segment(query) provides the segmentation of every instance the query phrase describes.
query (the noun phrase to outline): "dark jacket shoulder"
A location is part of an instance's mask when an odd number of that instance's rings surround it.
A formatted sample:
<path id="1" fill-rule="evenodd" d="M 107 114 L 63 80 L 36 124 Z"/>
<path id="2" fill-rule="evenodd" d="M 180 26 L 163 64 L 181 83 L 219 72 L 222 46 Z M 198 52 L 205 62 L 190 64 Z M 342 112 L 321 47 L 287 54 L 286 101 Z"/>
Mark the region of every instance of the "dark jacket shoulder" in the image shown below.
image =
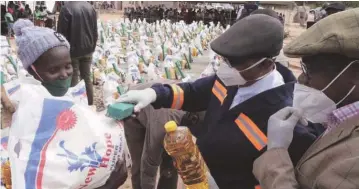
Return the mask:
<path id="1" fill-rule="evenodd" d="M 85 2 L 66 2 L 62 8 L 59 16 L 58 25 L 58 32 L 64 35 L 69 42 L 71 46 L 70 52 L 72 57 L 79 57 L 87 55 L 92 53 L 95 49 L 98 37 L 97 30 L 97 15 L 95 10 L 90 3 L 83 1 Z"/>
<path id="2" fill-rule="evenodd" d="M 281 74 L 283 78 L 285 83 L 294 82 L 298 81 L 297 80 L 292 71 L 290 70 L 286 67 L 280 63 L 279 62 L 275 62 L 277 71 Z"/>

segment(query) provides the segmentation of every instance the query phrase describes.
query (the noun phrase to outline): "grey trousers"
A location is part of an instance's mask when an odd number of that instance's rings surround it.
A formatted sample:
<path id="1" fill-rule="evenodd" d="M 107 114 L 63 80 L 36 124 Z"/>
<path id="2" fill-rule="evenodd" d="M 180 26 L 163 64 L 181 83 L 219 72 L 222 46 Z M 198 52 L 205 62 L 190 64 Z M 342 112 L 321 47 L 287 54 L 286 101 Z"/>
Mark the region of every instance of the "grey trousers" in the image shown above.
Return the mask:
<path id="1" fill-rule="evenodd" d="M 86 88 L 86 92 L 88 100 L 88 105 L 93 105 L 94 92 L 93 85 L 91 79 L 91 70 L 92 58 L 92 54 L 91 54 L 81 57 L 72 58 L 73 73 L 71 87 L 72 85 L 72 87 L 77 85 L 79 81 L 79 76 L 84 80 Z"/>
<path id="2" fill-rule="evenodd" d="M 177 110 L 163 109 L 155 110 L 151 105 L 141 110 L 142 111 L 134 118 L 124 120 L 125 134 L 132 160 L 132 185 L 133 189 L 156 189 L 157 172 L 160 165 L 161 165 L 160 176 L 160 182 L 158 188 L 169 189 L 176 188 L 177 180 L 177 173 L 173 166 L 170 158 L 165 153 L 163 146 L 163 141 L 165 134 L 164 124 L 172 120 L 180 124 L 185 112 Z M 138 90 L 147 88 L 156 83 L 174 83 L 173 81 L 165 80 L 160 80 L 160 81 L 139 85 L 131 88 L 131 90 Z M 165 186 L 167 184 L 161 184 L 161 181 L 166 180 L 166 177 L 175 177 L 172 182 L 176 182 Z M 161 163 L 164 156 L 167 161 L 162 164 L 167 164 L 162 168 Z"/>

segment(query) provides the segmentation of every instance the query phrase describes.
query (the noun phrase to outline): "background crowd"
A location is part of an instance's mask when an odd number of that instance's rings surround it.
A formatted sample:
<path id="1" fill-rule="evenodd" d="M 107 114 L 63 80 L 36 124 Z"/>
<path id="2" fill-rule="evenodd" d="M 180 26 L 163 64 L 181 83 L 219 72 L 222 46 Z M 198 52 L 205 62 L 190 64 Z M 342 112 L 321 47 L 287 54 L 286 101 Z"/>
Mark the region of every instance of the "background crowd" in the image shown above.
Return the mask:
<path id="1" fill-rule="evenodd" d="M 36 26 L 40 26 L 47 27 L 55 29 L 56 18 L 53 12 L 48 10 L 44 1 L 37 3 L 35 7 L 32 7 L 24 1 L 8 1 L 8 3 L 1 5 L 1 35 L 13 36 L 14 34 L 12 26 L 19 18 L 27 19 L 31 20 Z M 56 2 L 56 9 L 59 10 L 63 2 Z"/>
<path id="2" fill-rule="evenodd" d="M 129 7 L 124 9 L 124 15 L 131 20 L 136 19 L 146 19 L 147 22 L 151 23 L 163 19 L 168 19 L 174 22 L 184 20 L 188 25 L 194 21 L 198 21 L 202 20 L 206 25 L 212 22 L 216 23 L 220 22 L 221 26 L 232 25 L 239 19 L 243 18 L 255 10 L 262 9 L 257 2 L 248 2 L 243 5 L 239 5 L 234 7 L 226 8 L 206 7 L 206 6 L 194 8 L 190 8 L 190 6 L 182 6 L 179 8 L 167 8 L 163 5 L 131 8 Z M 23 18 L 30 19 L 35 25 L 47 27 L 55 29 L 56 17 L 54 16 L 54 12 L 48 10 L 44 2 L 42 1 L 34 7 L 31 7 L 23 1 L 10 1 L 6 4 L 1 6 L 1 35 L 13 36 L 12 24 L 18 19 Z M 104 8 L 112 6 L 108 3 L 103 3 L 99 6 L 97 2 L 92 3 L 95 7 Z M 64 2 L 58 1 L 56 3 L 55 10 L 59 11 Z M 284 24 L 285 17 L 283 13 L 277 13 L 280 19 Z"/>
<path id="3" fill-rule="evenodd" d="M 194 21 L 198 21 L 202 20 L 205 24 L 209 24 L 211 22 L 218 23 L 219 21 L 222 26 L 233 25 L 236 21 L 247 16 L 252 12 L 258 9 L 262 9 L 257 2 L 248 2 L 243 5 L 232 7 L 229 9 L 219 8 L 221 9 L 211 7 L 209 8 L 206 7 L 202 8 L 191 8 L 183 7 L 178 9 L 176 8 L 167 8 L 163 5 L 144 7 L 129 8 L 125 8 L 125 16 L 131 20 L 136 19 L 146 19 L 146 21 L 151 23 L 157 21 L 155 20 L 168 19 L 174 22 L 184 20 L 188 25 Z M 277 13 L 282 23 L 284 23 L 285 15 L 281 13 Z"/>

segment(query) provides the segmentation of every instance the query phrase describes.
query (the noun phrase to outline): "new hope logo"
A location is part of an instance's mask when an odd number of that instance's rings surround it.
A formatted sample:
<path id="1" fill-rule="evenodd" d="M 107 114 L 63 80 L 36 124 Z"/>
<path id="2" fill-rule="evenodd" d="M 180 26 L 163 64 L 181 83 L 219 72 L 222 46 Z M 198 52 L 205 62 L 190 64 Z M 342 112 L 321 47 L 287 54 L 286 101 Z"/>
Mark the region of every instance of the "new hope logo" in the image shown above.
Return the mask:
<path id="1" fill-rule="evenodd" d="M 82 152 L 79 156 L 65 148 L 65 141 L 60 141 L 59 145 L 63 149 L 65 153 L 57 154 L 59 156 L 66 158 L 69 165 L 68 169 L 70 172 L 75 171 L 80 171 L 82 172 L 85 168 L 89 168 L 87 176 L 83 184 L 81 184 L 79 188 L 83 188 L 88 186 L 92 182 L 92 178 L 96 173 L 97 168 L 109 168 L 109 162 L 111 161 L 110 170 L 113 170 L 116 164 L 115 159 L 113 159 L 117 156 L 118 150 L 118 146 L 114 146 L 111 139 L 111 134 L 105 133 L 106 143 L 106 151 L 103 157 L 96 151 L 96 142 L 90 146 L 85 148 L 84 152 Z M 113 158 L 111 159 L 111 154 L 114 152 Z"/>

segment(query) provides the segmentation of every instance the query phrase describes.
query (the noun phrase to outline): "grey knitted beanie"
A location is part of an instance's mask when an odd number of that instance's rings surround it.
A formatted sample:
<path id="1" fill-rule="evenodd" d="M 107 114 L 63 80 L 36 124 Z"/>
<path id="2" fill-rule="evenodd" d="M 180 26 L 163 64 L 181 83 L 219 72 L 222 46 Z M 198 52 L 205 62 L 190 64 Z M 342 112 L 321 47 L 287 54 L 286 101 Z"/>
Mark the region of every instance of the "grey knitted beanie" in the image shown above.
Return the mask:
<path id="1" fill-rule="evenodd" d="M 67 47 L 70 52 L 70 46 L 68 42 L 65 37 L 60 34 L 49 28 L 41 27 L 34 26 L 30 20 L 20 19 L 15 22 L 13 27 L 15 34 L 15 38 L 18 49 L 18 56 L 22 63 L 24 68 L 27 70 L 40 56 L 50 49 L 55 48 L 53 47 L 63 46 Z"/>

